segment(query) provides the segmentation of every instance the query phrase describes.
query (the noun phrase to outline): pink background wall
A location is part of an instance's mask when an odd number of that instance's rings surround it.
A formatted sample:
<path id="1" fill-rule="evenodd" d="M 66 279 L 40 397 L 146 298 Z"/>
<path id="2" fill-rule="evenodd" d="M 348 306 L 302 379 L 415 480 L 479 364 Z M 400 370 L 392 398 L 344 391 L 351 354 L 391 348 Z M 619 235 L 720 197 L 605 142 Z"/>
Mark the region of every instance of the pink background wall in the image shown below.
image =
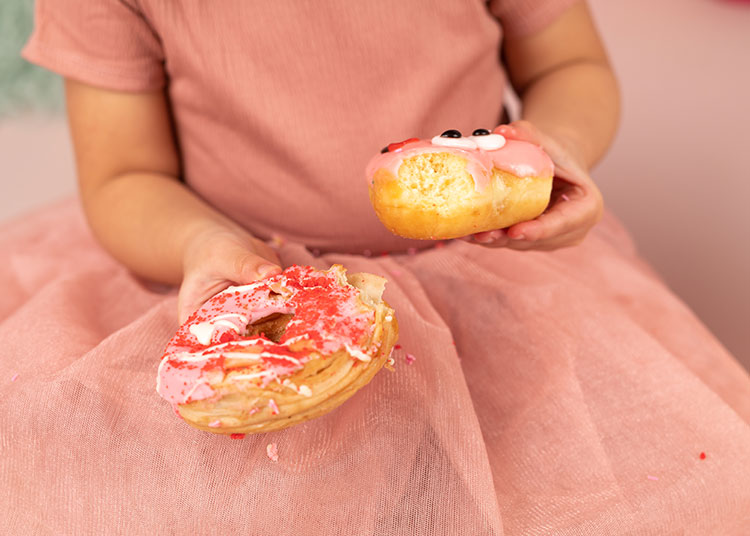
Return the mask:
<path id="1" fill-rule="evenodd" d="M 614 147 L 594 173 L 610 208 L 623 219 L 636 238 L 643 255 L 661 272 L 668 283 L 699 315 L 732 352 L 750 368 L 750 170 L 750 2 L 732 2 L 716 0 L 632 0 L 626 1 L 594 0 L 591 5 L 619 76 L 624 102 L 623 120 Z"/>
<path id="2" fill-rule="evenodd" d="M 713 0 L 631 0 L 627 2 L 592 0 L 591 5 L 620 78 L 624 101 L 623 121 L 614 148 L 594 172 L 608 205 L 631 229 L 642 252 L 745 366 L 750 369 L 750 218 L 746 207 L 750 196 L 750 103 L 750 3 Z M 75 191 L 73 165 L 66 129 L 61 119 L 20 118 L 0 121 L 0 153 L 4 195 L 0 196 L 0 220 Z"/>

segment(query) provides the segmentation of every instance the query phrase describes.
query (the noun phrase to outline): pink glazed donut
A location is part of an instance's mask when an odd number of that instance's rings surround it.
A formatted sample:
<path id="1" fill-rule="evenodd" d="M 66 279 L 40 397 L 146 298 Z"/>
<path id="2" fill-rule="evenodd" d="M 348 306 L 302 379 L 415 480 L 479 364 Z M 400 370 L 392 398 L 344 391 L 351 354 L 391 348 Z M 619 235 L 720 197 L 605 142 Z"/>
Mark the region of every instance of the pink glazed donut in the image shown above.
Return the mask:
<path id="1" fill-rule="evenodd" d="M 449 239 L 506 227 L 539 216 L 549 204 L 554 170 L 554 163 L 540 147 L 530 142 L 507 139 L 500 134 L 477 128 L 471 136 L 463 137 L 458 130 L 449 130 L 429 140 L 413 138 L 389 145 L 369 162 L 366 172 L 371 202 L 379 219 L 394 234 L 413 239 Z"/>
<path id="2" fill-rule="evenodd" d="M 211 298 L 182 325 L 168 344 L 158 370 L 157 391 L 187 423 L 202 430 L 223 434 L 244 434 L 281 429 L 324 414 L 334 409 L 370 381 L 389 359 L 398 334 L 395 312 L 382 300 L 385 278 L 365 273 L 347 275 L 342 265 L 333 265 L 328 271 L 294 265 L 278 275 L 243 286 L 230 287 Z"/>

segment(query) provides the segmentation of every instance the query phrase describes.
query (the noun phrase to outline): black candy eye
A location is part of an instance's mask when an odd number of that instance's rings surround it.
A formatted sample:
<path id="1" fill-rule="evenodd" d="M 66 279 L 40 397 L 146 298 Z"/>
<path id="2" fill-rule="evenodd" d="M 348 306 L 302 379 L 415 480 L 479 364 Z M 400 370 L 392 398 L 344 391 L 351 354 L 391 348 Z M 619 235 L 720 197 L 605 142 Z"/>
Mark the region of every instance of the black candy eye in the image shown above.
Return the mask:
<path id="1" fill-rule="evenodd" d="M 387 146 L 383 148 L 382 148 L 380 152 L 381 154 L 386 153 L 388 152 L 388 148 Z"/>
<path id="2" fill-rule="evenodd" d="M 461 138 L 462 136 L 461 132 L 457 130 L 453 129 L 449 129 L 442 133 L 440 137 L 453 138 Z"/>
<path id="3" fill-rule="evenodd" d="M 480 136 L 489 135 L 490 133 L 490 131 L 486 129 L 477 129 L 473 131 L 472 136 Z"/>

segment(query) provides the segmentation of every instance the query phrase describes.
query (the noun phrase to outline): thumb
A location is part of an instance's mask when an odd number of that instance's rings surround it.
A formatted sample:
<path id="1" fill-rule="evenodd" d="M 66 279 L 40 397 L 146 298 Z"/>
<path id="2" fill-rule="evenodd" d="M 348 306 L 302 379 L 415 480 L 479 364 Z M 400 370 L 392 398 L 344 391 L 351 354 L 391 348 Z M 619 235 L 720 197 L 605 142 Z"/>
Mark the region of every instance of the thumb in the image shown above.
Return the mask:
<path id="1" fill-rule="evenodd" d="M 493 133 L 499 134 L 508 139 L 530 142 L 541 146 L 541 138 L 538 131 L 534 125 L 528 121 L 524 120 L 519 120 L 508 124 L 498 126 L 493 131 Z"/>
<path id="2" fill-rule="evenodd" d="M 272 260 L 256 254 L 239 244 L 223 244 L 221 249 L 191 268 L 185 275 L 180 290 L 178 300 L 178 316 L 181 324 L 208 299 L 231 285 L 242 285 L 251 283 L 257 280 L 277 274 L 282 271 L 277 258 L 272 252 L 269 256 Z"/>
<path id="3" fill-rule="evenodd" d="M 281 273 L 282 270 L 276 258 L 272 261 L 249 251 L 242 249 L 226 259 L 229 263 L 225 268 L 226 272 L 223 275 L 229 280 L 241 284 L 245 284 Z"/>

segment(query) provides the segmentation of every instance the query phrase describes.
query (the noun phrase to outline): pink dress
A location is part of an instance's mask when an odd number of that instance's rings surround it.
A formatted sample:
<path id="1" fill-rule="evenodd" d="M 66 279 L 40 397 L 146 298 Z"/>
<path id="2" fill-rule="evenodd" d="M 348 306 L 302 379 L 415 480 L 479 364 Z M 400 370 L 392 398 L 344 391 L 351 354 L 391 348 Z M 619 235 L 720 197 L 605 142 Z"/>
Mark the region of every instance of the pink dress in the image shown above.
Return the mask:
<path id="1" fill-rule="evenodd" d="M 235 440 L 196 431 L 175 417 L 154 390 L 157 365 L 165 344 L 176 329 L 176 292 L 140 282 L 96 245 L 75 202 L 61 203 L 4 226 L 0 235 L 0 338 L 3 350 L 0 362 L 0 524 L 8 534 L 119 534 L 448 535 L 749 534 L 750 525 L 750 382 L 746 373 L 638 256 L 628 235 L 609 214 L 581 246 L 550 253 L 492 250 L 454 240 L 441 246 L 392 237 L 373 215 L 363 175 L 367 159 L 388 142 L 454 129 L 492 128 L 500 121 L 505 80 L 498 56 L 501 32 L 531 33 L 554 21 L 570 0 L 480 0 L 277 1 L 37 0 L 37 28 L 25 52 L 26 58 L 72 78 L 119 91 L 167 90 L 172 103 L 186 182 L 201 196 L 265 239 L 283 235 L 282 262 L 326 267 L 332 263 L 388 276 L 387 299 L 397 311 L 401 334 L 395 373 L 384 371 L 342 407 L 324 417 L 287 430 Z M 277 463 L 265 456 L 268 443 L 278 445 Z"/>

